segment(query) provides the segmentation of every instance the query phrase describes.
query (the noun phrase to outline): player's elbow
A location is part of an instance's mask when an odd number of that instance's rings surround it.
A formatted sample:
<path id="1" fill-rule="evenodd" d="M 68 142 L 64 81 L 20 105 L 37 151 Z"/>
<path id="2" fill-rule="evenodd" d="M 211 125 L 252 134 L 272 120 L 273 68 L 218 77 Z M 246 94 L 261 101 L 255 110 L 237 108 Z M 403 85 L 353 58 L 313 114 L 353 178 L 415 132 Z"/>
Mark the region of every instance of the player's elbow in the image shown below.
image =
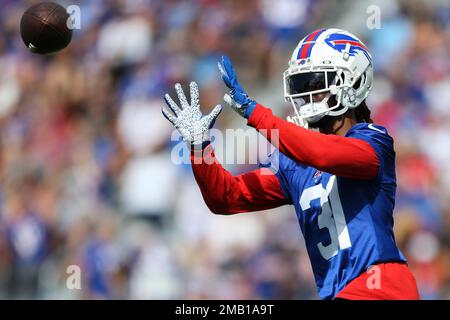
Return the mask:
<path id="1" fill-rule="evenodd" d="M 227 210 L 222 209 L 224 208 L 210 208 L 210 210 L 213 214 L 218 215 L 228 215 L 232 214 Z"/>
<path id="2" fill-rule="evenodd" d="M 210 199 L 205 199 L 205 202 L 208 208 L 213 214 L 218 215 L 229 215 L 230 213 L 227 205 L 223 202 L 213 201 Z"/>
<path id="3" fill-rule="evenodd" d="M 226 203 L 224 202 L 219 203 L 215 202 L 211 203 L 212 202 L 206 202 L 207 206 L 212 213 L 216 215 L 232 215 L 238 212 Z"/>
<path id="4" fill-rule="evenodd" d="M 213 214 L 218 215 L 231 215 L 235 213 L 233 211 L 226 207 L 216 207 L 208 206 L 208 207 Z"/>
<path id="5" fill-rule="evenodd" d="M 222 194 L 213 194 L 205 192 L 203 196 L 205 203 L 211 212 L 216 215 L 231 215 L 242 212 L 240 202 L 238 198 L 233 193 L 229 192 L 224 195 Z"/>

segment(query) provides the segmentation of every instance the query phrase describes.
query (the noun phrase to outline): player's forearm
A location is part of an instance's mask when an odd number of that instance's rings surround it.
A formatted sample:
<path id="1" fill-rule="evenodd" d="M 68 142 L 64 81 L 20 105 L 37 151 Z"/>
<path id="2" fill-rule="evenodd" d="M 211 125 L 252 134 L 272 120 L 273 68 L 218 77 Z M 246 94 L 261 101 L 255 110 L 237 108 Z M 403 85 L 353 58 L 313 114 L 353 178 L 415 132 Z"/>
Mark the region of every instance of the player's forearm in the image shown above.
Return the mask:
<path id="1" fill-rule="evenodd" d="M 327 135 L 302 128 L 298 126 L 273 115 L 271 110 L 258 104 L 249 119 L 248 124 L 255 128 L 268 138 L 282 153 L 294 160 L 316 168 L 320 170 L 341 176 L 352 178 L 367 179 L 374 178 L 377 174 L 379 166 L 379 160 L 373 148 L 365 141 L 354 138 L 343 137 L 335 135 Z"/>
<path id="2" fill-rule="evenodd" d="M 231 214 L 236 212 L 230 210 L 234 201 L 232 201 L 229 193 L 235 184 L 234 177 L 222 167 L 215 157 L 214 152 L 210 144 L 203 150 L 191 151 L 191 161 L 193 173 L 201 192 L 205 202 L 210 210 L 216 214 Z"/>
<path id="3" fill-rule="evenodd" d="M 203 197 L 208 207 L 213 213 L 226 215 L 254 211 L 264 210 L 280 206 L 288 203 L 279 184 L 277 177 L 267 169 L 262 169 L 250 172 L 242 175 L 234 176 L 224 169 L 215 157 L 213 149 L 209 144 L 205 149 L 191 152 L 191 160 L 194 176 L 201 191 Z"/>

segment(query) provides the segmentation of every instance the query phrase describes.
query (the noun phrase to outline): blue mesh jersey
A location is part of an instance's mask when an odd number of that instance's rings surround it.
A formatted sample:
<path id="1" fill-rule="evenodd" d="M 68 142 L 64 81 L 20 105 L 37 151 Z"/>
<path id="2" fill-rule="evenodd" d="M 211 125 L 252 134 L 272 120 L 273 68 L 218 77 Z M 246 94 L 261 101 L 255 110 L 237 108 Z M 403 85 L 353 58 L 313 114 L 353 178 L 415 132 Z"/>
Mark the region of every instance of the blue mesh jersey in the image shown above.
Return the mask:
<path id="1" fill-rule="evenodd" d="M 286 197 L 290 199 L 295 208 L 297 216 L 311 262 L 319 295 L 323 299 L 332 299 L 352 280 L 356 278 L 372 265 L 380 262 L 407 261 L 395 244 L 393 228 L 393 212 L 396 188 L 395 157 L 392 138 L 388 134 L 386 129 L 378 125 L 359 123 L 351 128 L 344 136 L 361 139 L 368 142 L 375 149 L 380 161 L 380 168 L 376 178 L 369 180 L 362 180 L 339 177 L 296 162 L 277 151 L 270 156 L 268 162 L 262 166 L 270 167 L 276 174 Z"/>

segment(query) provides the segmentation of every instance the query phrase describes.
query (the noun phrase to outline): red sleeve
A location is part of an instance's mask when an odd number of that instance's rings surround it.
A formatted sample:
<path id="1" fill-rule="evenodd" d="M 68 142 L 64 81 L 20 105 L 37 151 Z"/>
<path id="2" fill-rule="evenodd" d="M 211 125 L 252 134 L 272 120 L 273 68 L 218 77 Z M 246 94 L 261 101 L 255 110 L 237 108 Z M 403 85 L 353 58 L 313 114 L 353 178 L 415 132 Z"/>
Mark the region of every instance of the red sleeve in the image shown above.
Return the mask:
<path id="1" fill-rule="evenodd" d="M 365 179 L 371 179 L 376 177 L 379 169 L 379 159 L 373 147 L 367 142 L 360 139 L 335 135 L 328 135 L 305 129 L 275 116 L 273 114 L 271 110 L 258 104 L 252 113 L 248 121 L 248 125 L 254 127 L 278 148 L 284 154 L 293 160 L 342 177 Z"/>
<path id="2" fill-rule="evenodd" d="M 191 151 L 191 160 L 193 172 L 196 180 L 206 204 L 213 213 L 218 214 L 232 214 L 244 212 L 264 210 L 282 206 L 291 202 L 285 197 L 277 177 L 269 169 L 264 168 L 236 176 L 234 176 L 224 169 L 215 157 L 212 146 L 208 145 L 204 150 Z"/>

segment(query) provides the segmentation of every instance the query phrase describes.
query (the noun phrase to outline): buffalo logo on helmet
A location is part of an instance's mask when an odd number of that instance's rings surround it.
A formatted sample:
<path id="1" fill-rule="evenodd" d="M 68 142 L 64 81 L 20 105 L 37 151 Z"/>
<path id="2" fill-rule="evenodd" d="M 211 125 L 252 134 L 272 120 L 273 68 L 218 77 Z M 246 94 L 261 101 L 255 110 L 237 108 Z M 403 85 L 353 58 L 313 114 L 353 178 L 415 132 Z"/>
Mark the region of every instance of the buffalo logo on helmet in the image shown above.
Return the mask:
<path id="1" fill-rule="evenodd" d="M 342 52 L 346 48 L 347 44 L 350 44 L 350 49 L 349 47 L 348 53 L 350 56 L 354 56 L 358 50 L 363 52 L 369 60 L 371 60 L 368 52 L 368 48 L 358 39 L 351 36 L 340 33 L 333 33 L 328 36 L 325 40 L 326 44 L 335 50 Z"/>

